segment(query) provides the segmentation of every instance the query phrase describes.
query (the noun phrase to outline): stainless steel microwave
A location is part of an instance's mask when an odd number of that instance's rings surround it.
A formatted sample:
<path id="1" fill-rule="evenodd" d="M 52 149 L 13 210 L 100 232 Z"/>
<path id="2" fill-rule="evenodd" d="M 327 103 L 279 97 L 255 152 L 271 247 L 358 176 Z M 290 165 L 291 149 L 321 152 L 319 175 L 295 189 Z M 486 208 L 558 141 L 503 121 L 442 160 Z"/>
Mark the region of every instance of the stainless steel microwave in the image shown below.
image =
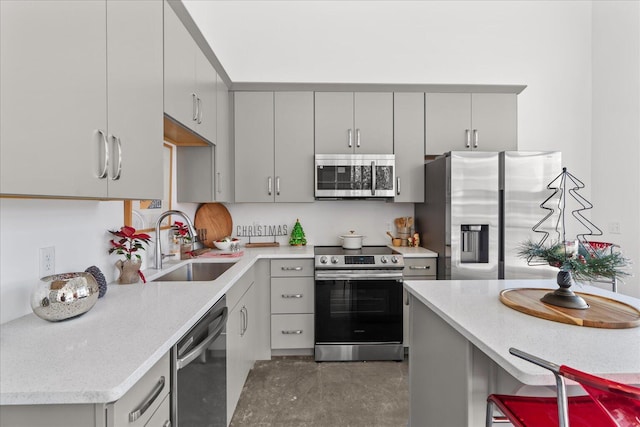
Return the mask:
<path id="1" fill-rule="evenodd" d="M 315 154 L 315 199 L 369 198 L 392 198 L 395 194 L 395 155 L 391 154 L 376 155 L 368 154 Z"/>

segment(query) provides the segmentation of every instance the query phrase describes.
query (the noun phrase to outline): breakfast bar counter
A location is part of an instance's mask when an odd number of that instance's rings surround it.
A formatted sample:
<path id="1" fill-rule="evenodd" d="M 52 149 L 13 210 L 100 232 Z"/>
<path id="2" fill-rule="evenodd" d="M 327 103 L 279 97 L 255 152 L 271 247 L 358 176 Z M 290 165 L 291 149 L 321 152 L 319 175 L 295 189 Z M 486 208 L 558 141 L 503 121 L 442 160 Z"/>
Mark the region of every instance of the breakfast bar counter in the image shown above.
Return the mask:
<path id="1" fill-rule="evenodd" d="M 621 329 L 604 329 L 578 326 L 550 321 L 525 314 L 508 307 L 499 301 L 500 290 L 516 288 L 556 288 L 555 280 L 442 280 L 438 281 L 406 281 L 404 285 L 410 295 L 411 314 L 410 319 L 411 348 L 410 357 L 410 425 L 423 427 L 436 426 L 483 426 L 484 422 L 486 396 L 493 392 L 514 393 L 526 386 L 546 386 L 554 384 L 553 376 L 550 372 L 511 355 L 508 348 L 514 347 L 555 363 L 563 364 L 617 381 L 632 384 L 640 384 L 640 327 Z M 640 300 L 587 285 L 577 287 L 574 291 L 610 297 L 640 309 Z"/>

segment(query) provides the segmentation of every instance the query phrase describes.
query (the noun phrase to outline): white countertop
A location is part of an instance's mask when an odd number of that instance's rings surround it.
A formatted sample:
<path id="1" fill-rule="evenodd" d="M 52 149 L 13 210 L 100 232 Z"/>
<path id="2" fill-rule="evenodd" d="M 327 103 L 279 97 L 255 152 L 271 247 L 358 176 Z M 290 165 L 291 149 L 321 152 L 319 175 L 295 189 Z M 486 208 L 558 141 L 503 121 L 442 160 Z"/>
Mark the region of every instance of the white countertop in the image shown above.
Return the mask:
<path id="1" fill-rule="evenodd" d="M 502 289 L 525 287 L 556 289 L 555 280 L 469 280 L 413 281 L 404 281 L 405 288 L 416 298 L 440 316 L 451 326 L 508 372 L 522 383 L 532 385 L 544 385 L 553 384 L 553 376 L 547 371 L 510 354 L 507 349 L 514 347 L 558 364 L 563 364 L 617 381 L 632 384 L 640 384 L 640 327 L 624 329 L 605 329 L 577 326 L 550 321 L 525 314 L 510 308 L 500 302 L 499 293 Z M 606 296 L 640 308 L 640 300 L 587 285 L 576 287 L 576 291 Z"/>
<path id="2" fill-rule="evenodd" d="M 313 258 L 313 246 L 293 247 L 285 246 L 277 248 L 243 248 L 244 256 L 237 258 L 203 258 L 198 262 L 238 262 L 234 266 L 212 282 L 154 282 L 125 285 L 110 284 L 106 295 L 89 311 L 79 317 L 60 322 L 49 322 L 30 314 L 0 326 L 0 405 L 87 403 L 104 403 L 117 400 L 133 386 L 226 292 L 259 258 Z M 161 273 L 154 270 L 145 270 L 148 281 Z M 167 264 L 164 273 L 183 263 Z"/>
<path id="3" fill-rule="evenodd" d="M 388 247 L 401 254 L 407 258 L 437 258 L 438 254 L 428 249 L 421 247 L 397 246 L 387 245 Z"/>

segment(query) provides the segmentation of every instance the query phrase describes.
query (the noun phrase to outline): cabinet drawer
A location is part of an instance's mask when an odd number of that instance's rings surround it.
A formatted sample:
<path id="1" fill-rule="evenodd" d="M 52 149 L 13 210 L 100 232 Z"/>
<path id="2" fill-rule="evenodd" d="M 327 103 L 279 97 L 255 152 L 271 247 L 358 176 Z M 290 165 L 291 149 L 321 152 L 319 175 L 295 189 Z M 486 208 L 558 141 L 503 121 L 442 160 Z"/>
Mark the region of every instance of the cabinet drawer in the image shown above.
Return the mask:
<path id="1" fill-rule="evenodd" d="M 314 313 L 314 277 L 309 277 L 285 278 L 271 278 L 271 314 L 282 313 Z"/>
<path id="2" fill-rule="evenodd" d="M 271 345 L 272 349 L 294 349 L 313 348 L 314 344 L 314 314 L 275 314 L 271 316 Z"/>
<path id="3" fill-rule="evenodd" d="M 109 425 L 134 427 L 141 426 L 145 426 L 152 416 L 160 406 L 164 399 L 169 394 L 170 386 L 170 362 L 169 353 L 167 353 L 120 399 L 113 403 L 113 418 Z"/>
<path id="4" fill-rule="evenodd" d="M 271 261 L 271 277 L 305 276 L 314 277 L 314 259 L 275 259 Z"/>
<path id="5" fill-rule="evenodd" d="M 171 427 L 170 416 L 170 397 L 166 396 L 160 406 L 152 416 L 144 427 Z"/>
<path id="6" fill-rule="evenodd" d="M 416 276 L 436 276 L 436 272 L 437 258 L 404 258 L 405 266 L 403 272 L 403 277 Z"/>

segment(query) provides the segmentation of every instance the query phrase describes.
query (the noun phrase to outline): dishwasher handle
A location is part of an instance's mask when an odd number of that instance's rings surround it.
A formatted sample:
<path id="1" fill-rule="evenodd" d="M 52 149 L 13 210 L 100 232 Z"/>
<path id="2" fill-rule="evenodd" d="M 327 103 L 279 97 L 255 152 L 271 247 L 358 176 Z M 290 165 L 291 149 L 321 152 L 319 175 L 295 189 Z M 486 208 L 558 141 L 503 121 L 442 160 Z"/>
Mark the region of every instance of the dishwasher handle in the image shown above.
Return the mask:
<path id="1" fill-rule="evenodd" d="M 176 366 L 178 370 L 184 368 L 206 351 L 207 347 L 221 335 L 226 324 L 228 316 L 228 308 L 224 307 L 220 316 L 218 316 L 208 325 L 212 325 L 217 319 L 222 318 L 217 327 L 204 339 L 186 355 L 176 360 Z"/>

